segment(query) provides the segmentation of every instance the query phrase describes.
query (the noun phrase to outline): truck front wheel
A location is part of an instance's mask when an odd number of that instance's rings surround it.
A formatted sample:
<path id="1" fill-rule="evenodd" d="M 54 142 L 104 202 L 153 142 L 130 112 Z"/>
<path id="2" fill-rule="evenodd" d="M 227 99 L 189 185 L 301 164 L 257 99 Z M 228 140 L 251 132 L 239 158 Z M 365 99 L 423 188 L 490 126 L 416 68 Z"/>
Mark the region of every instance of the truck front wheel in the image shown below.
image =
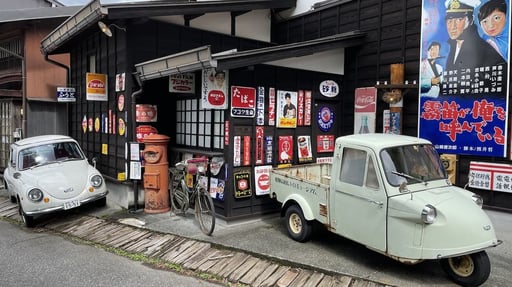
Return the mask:
<path id="1" fill-rule="evenodd" d="M 490 262 L 488 256 L 485 251 L 480 251 L 480 252 L 451 258 L 441 259 L 441 266 L 451 280 L 462 286 L 478 286 L 484 283 L 488 278 L 490 274 Z"/>
<path id="2" fill-rule="evenodd" d="M 290 237 L 294 240 L 301 242 L 305 242 L 309 240 L 311 236 L 312 232 L 312 224 L 304 218 L 303 212 L 302 212 L 301 208 L 296 205 L 291 205 L 286 211 L 286 215 L 287 229 Z"/>

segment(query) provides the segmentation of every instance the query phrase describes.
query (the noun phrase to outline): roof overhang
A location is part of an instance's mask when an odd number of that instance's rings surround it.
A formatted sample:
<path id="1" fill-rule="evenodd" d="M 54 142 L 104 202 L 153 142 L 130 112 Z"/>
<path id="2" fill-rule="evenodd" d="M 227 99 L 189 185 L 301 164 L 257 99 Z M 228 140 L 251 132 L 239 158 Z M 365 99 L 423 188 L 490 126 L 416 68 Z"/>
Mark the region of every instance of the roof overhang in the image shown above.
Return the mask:
<path id="1" fill-rule="evenodd" d="M 364 41 L 365 33 L 358 31 L 350 31 L 352 32 L 343 33 L 316 39 L 307 41 L 269 47 L 244 51 L 228 53 L 221 53 L 212 55 L 209 46 L 205 46 L 175 54 L 141 63 L 135 65 L 138 77 L 143 81 L 168 76 L 174 74 L 197 71 L 206 68 L 215 68 L 218 70 L 227 70 L 259 64 L 263 64 L 283 59 L 305 56 L 330 50 L 361 45 Z"/>
<path id="2" fill-rule="evenodd" d="M 122 19 L 134 19 L 144 17 L 168 16 L 177 15 L 194 15 L 219 12 L 238 12 L 262 9 L 275 9 L 277 10 L 290 8 L 296 6 L 296 0 L 219 0 L 203 1 L 163 0 L 158 1 L 146 0 L 135 0 L 128 2 L 120 1 L 116 2 L 101 0 L 93 0 L 64 22 L 41 41 L 41 50 L 44 55 L 55 53 L 58 48 L 77 36 L 84 30 L 96 24 L 100 19 L 107 18 L 111 20 Z"/>

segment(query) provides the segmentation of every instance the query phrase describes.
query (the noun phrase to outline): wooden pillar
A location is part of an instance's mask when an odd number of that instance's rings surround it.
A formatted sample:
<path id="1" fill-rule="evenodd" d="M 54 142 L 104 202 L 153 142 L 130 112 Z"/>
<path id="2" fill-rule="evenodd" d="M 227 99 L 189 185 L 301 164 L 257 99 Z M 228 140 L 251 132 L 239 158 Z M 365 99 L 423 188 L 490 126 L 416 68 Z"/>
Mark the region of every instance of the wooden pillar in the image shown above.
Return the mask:
<path id="1" fill-rule="evenodd" d="M 402 125 L 403 121 L 402 112 L 403 102 L 403 98 L 396 103 L 390 104 L 390 108 L 391 120 L 390 124 L 391 126 L 391 133 L 402 134 Z M 404 85 L 404 64 L 397 63 L 399 64 L 390 64 L 390 85 Z M 402 89 L 394 89 L 391 91 L 396 92 L 402 95 Z"/>

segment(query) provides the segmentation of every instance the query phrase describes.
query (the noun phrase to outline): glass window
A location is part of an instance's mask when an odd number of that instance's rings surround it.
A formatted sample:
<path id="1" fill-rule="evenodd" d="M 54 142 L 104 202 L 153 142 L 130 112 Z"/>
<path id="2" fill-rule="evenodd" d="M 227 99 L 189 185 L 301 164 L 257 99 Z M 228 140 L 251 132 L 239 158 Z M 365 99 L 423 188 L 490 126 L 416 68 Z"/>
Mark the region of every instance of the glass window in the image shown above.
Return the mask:
<path id="1" fill-rule="evenodd" d="M 343 152 L 341 169 L 340 172 L 340 181 L 360 186 L 362 186 L 365 172 L 366 160 L 366 152 L 364 151 L 351 148 L 344 148 Z"/>

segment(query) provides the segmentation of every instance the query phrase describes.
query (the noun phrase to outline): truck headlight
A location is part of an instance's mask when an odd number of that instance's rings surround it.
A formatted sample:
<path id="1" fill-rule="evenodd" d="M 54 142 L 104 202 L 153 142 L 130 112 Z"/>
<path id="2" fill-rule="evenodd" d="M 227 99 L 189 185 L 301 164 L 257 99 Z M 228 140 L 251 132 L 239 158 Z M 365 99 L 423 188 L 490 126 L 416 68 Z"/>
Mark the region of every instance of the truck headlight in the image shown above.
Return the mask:
<path id="1" fill-rule="evenodd" d="M 424 206 L 424 207 L 421 214 L 422 221 L 427 224 L 432 224 L 435 220 L 437 216 L 437 212 L 435 208 L 432 205 L 428 204 Z"/>
<path id="2" fill-rule="evenodd" d="M 483 205 L 483 198 L 480 196 L 476 194 L 472 194 L 472 198 L 475 203 L 479 206 L 482 207 Z"/>
<path id="3" fill-rule="evenodd" d="M 43 192 L 39 189 L 35 188 L 31 190 L 30 190 L 27 195 L 28 199 L 34 202 L 38 202 L 42 200 L 43 196 Z"/>
<path id="4" fill-rule="evenodd" d="M 92 186 L 96 188 L 97 188 L 101 186 L 103 182 L 103 178 L 99 175 L 95 175 L 91 177 L 90 181 Z"/>

